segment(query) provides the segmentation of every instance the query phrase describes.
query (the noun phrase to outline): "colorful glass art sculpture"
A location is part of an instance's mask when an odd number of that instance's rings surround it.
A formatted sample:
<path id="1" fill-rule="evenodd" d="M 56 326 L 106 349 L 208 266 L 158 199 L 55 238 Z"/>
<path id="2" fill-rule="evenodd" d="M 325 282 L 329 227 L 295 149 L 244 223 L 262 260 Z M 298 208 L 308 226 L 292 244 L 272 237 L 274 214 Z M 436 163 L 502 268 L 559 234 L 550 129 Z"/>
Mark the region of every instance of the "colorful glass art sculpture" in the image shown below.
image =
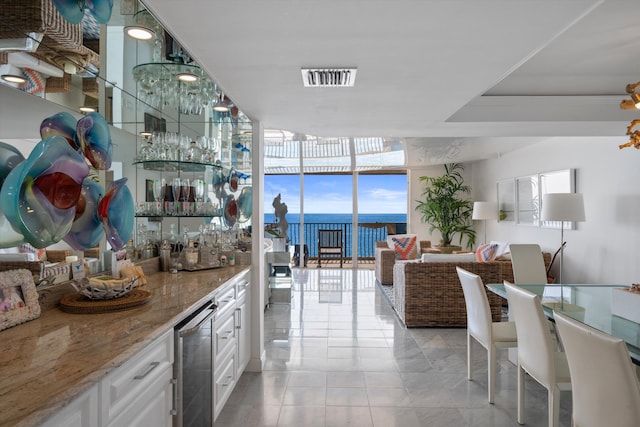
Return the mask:
<path id="1" fill-rule="evenodd" d="M 237 200 L 238 210 L 238 214 L 237 221 L 240 223 L 245 223 L 251 218 L 252 214 L 252 186 L 247 186 L 242 189 L 239 196 Z"/>
<path id="2" fill-rule="evenodd" d="M 128 178 L 122 178 L 111 183 L 104 197 L 98 204 L 98 215 L 103 225 L 107 240 L 115 252 L 122 249 L 132 234 L 134 222 L 134 203 L 132 195 L 126 184 Z"/>
<path id="3" fill-rule="evenodd" d="M 74 249 L 83 251 L 97 246 L 104 235 L 104 229 L 101 220 L 98 215 L 98 205 L 101 198 L 104 193 L 104 188 L 89 177 L 83 180 L 81 194 L 76 209 L 76 216 L 69 233 L 62 239 L 66 242 Z"/>
<path id="4" fill-rule="evenodd" d="M 75 216 L 76 207 L 81 191 L 81 183 L 90 171 L 83 157 L 69 145 L 62 136 L 51 136 L 39 142 L 26 160 L 17 165 L 8 175 L 0 191 L 0 204 L 6 217 L 14 230 L 23 235 L 25 241 L 37 248 L 42 248 L 60 241 L 69 231 Z"/>
<path id="5" fill-rule="evenodd" d="M 76 24 L 82 21 L 86 8 L 90 14 L 94 16 L 97 22 L 101 24 L 106 24 L 109 20 L 111 16 L 113 5 L 113 0 L 51 0 L 60 14 L 64 19 L 71 23 Z"/>
<path id="6" fill-rule="evenodd" d="M 64 137 L 75 150 L 80 150 L 80 145 L 76 137 L 76 132 L 77 120 L 69 112 L 60 112 L 43 120 L 40 126 L 40 134 L 42 139 L 57 135 Z"/>
<path id="7" fill-rule="evenodd" d="M 0 142 L 0 187 L 1 187 L 5 179 L 10 172 L 12 170 L 20 163 L 25 160 L 24 156 L 13 146 L 3 142 Z"/>
<path id="8" fill-rule="evenodd" d="M 76 130 L 76 135 L 85 156 L 94 168 L 102 170 L 106 170 L 110 168 L 112 160 L 112 153 L 113 149 L 111 137 L 108 125 L 103 116 L 96 112 L 92 112 L 77 121 Z"/>
<path id="9" fill-rule="evenodd" d="M 228 228 L 232 228 L 235 224 L 237 220 L 238 214 L 238 206 L 234 196 L 230 194 L 226 196 L 224 203 L 224 209 L 223 216 L 225 224 Z"/>

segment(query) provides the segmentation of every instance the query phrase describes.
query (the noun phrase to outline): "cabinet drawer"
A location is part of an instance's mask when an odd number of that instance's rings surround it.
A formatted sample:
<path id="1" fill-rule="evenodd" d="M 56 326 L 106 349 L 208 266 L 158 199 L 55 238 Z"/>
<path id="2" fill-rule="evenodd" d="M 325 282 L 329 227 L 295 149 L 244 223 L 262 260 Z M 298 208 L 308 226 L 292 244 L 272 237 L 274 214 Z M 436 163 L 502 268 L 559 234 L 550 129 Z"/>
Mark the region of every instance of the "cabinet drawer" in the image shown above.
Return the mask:
<path id="1" fill-rule="evenodd" d="M 217 313 L 216 318 L 225 316 L 227 312 L 235 307 L 236 291 L 235 286 L 230 286 L 215 294 L 217 305 Z"/>
<path id="2" fill-rule="evenodd" d="M 237 379 L 235 375 L 236 371 L 235 362 L 236 364 L 236 356 L 235 352 L 231 352 L 226 357 L 222 358 L 219 368 L 215 368 L 214 379 L 214 420 L 219 415 L 235 386 Z"/>
<path id="3" fill-rule="evenodd" d="M 216 318 L 214 324 L 215 331 L 214 334 L 214 359 L 218 357 L 230 347 L 235 345 L 236 330 L 235 325 L 235 310 L 228 312 L 227 316 L 220 318 L 221 319 Z"/>
<path id="4" fill-rule="evenodd" d="M 102 403 L 102 420 L 105 425 L 125 410 L 138 396 L 146 391 L 156 379 L 173 366 L 173 330 L 167 332 L 134 356 L 127 362 L 103 379 L 100 384 Z"/>

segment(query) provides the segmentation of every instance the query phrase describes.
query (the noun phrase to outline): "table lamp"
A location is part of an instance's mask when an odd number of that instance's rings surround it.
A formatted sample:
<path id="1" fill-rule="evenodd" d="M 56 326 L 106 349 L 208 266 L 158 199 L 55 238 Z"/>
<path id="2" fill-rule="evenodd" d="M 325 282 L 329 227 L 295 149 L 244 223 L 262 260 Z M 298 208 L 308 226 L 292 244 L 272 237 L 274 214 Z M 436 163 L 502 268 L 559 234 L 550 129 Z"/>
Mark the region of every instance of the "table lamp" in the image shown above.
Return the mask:
<path id="1" fill-rule="evenodd" d="M 541 221 L 561 221 L 561 238 L 560 261 L 560 268 L 559 283 L 562 284 L 564 241 L 564 222 L 581 221 L 585 221 L 585 216 L 583 196 L 581 193 L 547 193 L 542 195 L 542 202 Z"/>
<path id="2" fill-rule="evenodd" d="M 497 204 L 493 202 L 475 201 L 473 207 L 472 216 L 472 220 L 484 220 L 484 239 L 483 243 L 486 243 L 486 220 L 498 220 L 498 213 Z"/>

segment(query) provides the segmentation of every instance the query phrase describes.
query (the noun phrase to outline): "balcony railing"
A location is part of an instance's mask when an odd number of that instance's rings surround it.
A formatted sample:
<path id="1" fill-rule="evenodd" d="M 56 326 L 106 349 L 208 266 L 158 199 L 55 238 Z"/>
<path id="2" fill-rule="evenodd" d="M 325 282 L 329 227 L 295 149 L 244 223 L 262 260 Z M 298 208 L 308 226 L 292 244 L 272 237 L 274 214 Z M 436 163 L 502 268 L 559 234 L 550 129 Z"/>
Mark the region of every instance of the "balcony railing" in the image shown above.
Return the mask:
<path id="1" fill-rule="evenodd" d="M 387 239 L 389 226 L 392 225 L 393 229 L 406 229 L 406 223 L 358 223 L 358 252 L 357 256 L 359 260 L 373 260 L 375 256 L 375 243 L 378 241 L 384 241 Z M 310 259 L 317 259 L 317 254 L 318 230 L 323 229 L 341 229 L 343 236 L 343 257 L 347 259 L 353 259 L 353 223 L 304 223 L 304 244 L 307 245 Z M 300 223 L 289 223 L 288 228 L 289 244 L 292 246 L 300 243 Z"/>

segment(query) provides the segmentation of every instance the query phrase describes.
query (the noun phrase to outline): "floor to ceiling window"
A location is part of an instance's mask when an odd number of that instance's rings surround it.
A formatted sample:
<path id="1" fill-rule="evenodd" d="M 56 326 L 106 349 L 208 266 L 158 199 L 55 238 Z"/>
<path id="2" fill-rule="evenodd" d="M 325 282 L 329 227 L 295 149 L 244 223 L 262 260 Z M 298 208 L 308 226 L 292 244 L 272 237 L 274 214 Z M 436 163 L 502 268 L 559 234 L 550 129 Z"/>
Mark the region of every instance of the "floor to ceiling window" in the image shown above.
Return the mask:
<path id="1" fill-rule="evenodd" d="M 407 192 L 406 176 L 401 168 L 404 164 L 404 146 L 402 142 L 380 138 L 319 138 L 279 131 L 265 131 L 265 223 L 267 227 L 277 225 L 272 203 L 279 194 L 280 201 L 287 204 L 288 236 L 292 251 L 296 245 L 304 244 L 307 248 L 311 259 L 317 256 L 317 237 L 319 229 L 343 229 L 343 256 L 357 265 L 358 259 L 372 259 L 376 240 L 385 239 L 388 232 L 402 232 L 406 226 Z M 395 168 L 395 174 L 379 171 Z"/>

